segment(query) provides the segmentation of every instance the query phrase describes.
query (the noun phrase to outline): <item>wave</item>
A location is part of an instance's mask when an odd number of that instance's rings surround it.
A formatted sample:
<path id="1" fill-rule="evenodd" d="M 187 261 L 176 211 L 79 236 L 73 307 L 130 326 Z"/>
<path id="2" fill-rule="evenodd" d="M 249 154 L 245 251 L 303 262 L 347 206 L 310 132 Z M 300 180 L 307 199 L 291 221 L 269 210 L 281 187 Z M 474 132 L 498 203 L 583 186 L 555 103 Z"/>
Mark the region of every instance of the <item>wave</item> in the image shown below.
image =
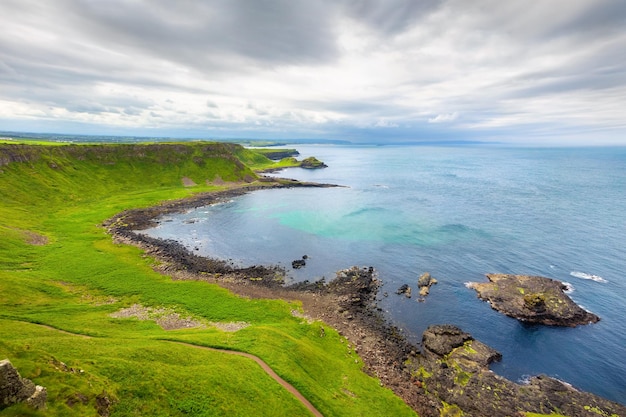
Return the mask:
<path id="1" fill-rule="evenodd" d="M 562 283 L 565 287 L 564 291 L 566 294 L 570 294 L 574 292 L 574 287 L 571 283 L 563 281 Z"/>
<path id="2" fill-rule="evenodd" d="M 609 282 L 605 279 L 597 275 L 589 274 L 582 272 L 577 271 L 573 271 L 569 273 L 571 276 L 576 277 L 582 279 L 591 280 L 602 283 L 607 283 Z"/>

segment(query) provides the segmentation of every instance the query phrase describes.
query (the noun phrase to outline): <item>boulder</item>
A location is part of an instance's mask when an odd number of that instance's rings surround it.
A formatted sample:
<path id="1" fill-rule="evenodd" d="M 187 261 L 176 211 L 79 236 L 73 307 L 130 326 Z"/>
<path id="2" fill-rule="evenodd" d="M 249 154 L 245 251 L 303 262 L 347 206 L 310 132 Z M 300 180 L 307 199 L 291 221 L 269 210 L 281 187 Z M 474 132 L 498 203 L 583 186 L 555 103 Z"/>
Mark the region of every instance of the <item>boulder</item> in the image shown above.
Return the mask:
<path id="1" fill-rule="evenodd" d="M 450 353 L 455 348 L 463 345 L 466 341 L 473 340 L 472 336 L 453 325 L 443 324 L 445 325 L 432 325 L 425 330 L 422 336 L 422 340 L 423 354 L 426 356 L 442 357 Z"/>
<path id="2" fill-rule="evenodd" d="M 418 280 L 417 284 L 420 292 L 420 296 L 423 297 L 427 296 L 429 294 L 429 290 L 431 286 L 437 283 L 437 280 L 432 277 L 429 272 L 424 272 L 418 279 Z"/>
<path id="3" fill-rule="evenodd" d="M 408 299 L 409 297 L 410 299 L 412 290 L 411 289 L 407 284 L 402 284 L 404 285 L 400 286 L 396 292 L 396 294 L 400 295 L 404 294 Z"/>
<path id="4" fill-rule="evenodd" d="M 47 396 L 47 391 L 44 387 L 36 385 L 28 379 L 21 377 L 8 359 L 0 361 L 0 410 L 6 408 L 15 404 L 25 402 L 34 408 L 39 409 L 44 408 Z"/>
<path id="5" fill-rule="evenodd" d="M 305 266 L 306 264 L 306 263 L 305 259 L 298 259 L 293 261 L 292 262 L 292 268 L 295 269 L 299 269 Z"/>

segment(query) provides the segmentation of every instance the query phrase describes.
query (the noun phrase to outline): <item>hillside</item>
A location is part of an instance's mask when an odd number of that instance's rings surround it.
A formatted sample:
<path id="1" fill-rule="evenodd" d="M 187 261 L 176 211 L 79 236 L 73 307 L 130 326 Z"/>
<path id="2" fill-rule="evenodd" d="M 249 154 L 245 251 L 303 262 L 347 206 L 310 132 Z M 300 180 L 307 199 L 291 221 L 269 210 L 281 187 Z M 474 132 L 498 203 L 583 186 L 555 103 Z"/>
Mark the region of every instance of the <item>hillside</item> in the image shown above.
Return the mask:
<path id="1" fill-rule="evenodd" d="M 47 410 L 34 410 L 22 404 L 0 410 L 1 416 L 99 416 L 205 416 L 278 416 L 311 415 L 301 402 L 266 373 L 253 359 L 198 347 L 212 347 L 249 353 L 265 361 L 279 376 L 294 387 L 325 416 L 388 415 L 415 415 L 401 400 L 362 371 L 363 363 L 344 338 L 327 326 L 323 338 L 320 334 L 320 322 L 309 322 L 291 313 L 300 309 L 298 302 L 241 298 L 216 285 L 203 282 L 177 281 L 153 271 L 157 261 L 133 246 L 115 243 L 100 225 L 120 211 L 225 188 L 264 184 L 255 171 L 280 166 L 261 154 L 234 144 L 213 143 L 101 145 L 72 145 L 52 146 L 0 143 L 0 359 L 9 359 L 22 376 L 48 389 Z"/>

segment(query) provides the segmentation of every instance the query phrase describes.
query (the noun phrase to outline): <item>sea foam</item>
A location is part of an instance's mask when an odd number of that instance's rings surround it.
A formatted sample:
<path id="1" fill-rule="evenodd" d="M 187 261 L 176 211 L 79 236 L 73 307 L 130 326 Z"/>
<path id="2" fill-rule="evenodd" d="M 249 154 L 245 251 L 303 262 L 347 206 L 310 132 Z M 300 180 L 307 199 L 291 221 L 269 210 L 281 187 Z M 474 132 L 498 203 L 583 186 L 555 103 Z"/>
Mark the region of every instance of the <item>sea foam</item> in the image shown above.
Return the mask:
<path id="1" fill-rule="evenodd" d="M 572 284 L 568 282 L 562 281 L 564 282 L 562 282 L 565 287 L 564 291 L 566 294 L 570 294 L 574 292 L 574 288 Z"/>
<path id="2" fill-rule="evenodd" d="M 582 272 L 577 271 L 573 271 L 569 273 L 571 276 L 576 277 L 582 279 L 591 280 L 602 283 L 606 283 L 609 282 L 605 279 L 597 275 L 589 274 Z"/>

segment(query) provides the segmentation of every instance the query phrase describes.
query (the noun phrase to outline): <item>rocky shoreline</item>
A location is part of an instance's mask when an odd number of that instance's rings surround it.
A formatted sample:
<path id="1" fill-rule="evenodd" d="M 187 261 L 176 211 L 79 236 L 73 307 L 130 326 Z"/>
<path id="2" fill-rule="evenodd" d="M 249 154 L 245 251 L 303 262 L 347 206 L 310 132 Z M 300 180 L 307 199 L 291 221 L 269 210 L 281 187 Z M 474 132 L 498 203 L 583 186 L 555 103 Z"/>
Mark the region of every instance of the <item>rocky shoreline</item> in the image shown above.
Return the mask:
<path id="1" fill-rule="evenodd" d="M 160 260 L 159 270 L 170 275 L 175 279 L 198 280 L 216 283 L 241 295 L 263 298 L 278 298 L 301 301 L 306 314 L 337 329 L 347 340 L 364 361 L 366 372 L 380 379 L 381 383 L 391 389 L 421 416 L 460 415 L 469 416 L 522 416 L 526 413 L 558 413 L 573 417 L 584 416 L 626 416 L 626 407 L 591 394 L 578 391 L 563 382 L 544 376 L 533 378 L 528 385 L 517 384 L 496 375 L 488 369 L 489 363 L 500 358 L 500 354 L 491 348 L 475 340 L 468 334 L 451 325 L 431 326 L 423 335 L 421 353 L 419 347 L 407 341 L 400 331 L 386 320 L 376 302 L 380 282 L 373 267 L 352 267 L 338 272 L 336 278 L 331 281 L 306 282 L 284 287 L 285 270 L 276 266 L 254 266 L 238 268 L 225 261 L 196 255 L 176 241 L 151 238 L 136 231 L 156 226 L 156 219 L 162 215 L 217 203 L 259 189 L 294 187 L 327 187 L 332 185 L 304 183 L 290 180 L 264 178 L 259 185 L 248 185 L 217 192 L 205 193 L 187 199 L 168 202 L 150 208 L 127 210 L 106 221 L 103 225 L 116 241 L 136 245 Z"/>

